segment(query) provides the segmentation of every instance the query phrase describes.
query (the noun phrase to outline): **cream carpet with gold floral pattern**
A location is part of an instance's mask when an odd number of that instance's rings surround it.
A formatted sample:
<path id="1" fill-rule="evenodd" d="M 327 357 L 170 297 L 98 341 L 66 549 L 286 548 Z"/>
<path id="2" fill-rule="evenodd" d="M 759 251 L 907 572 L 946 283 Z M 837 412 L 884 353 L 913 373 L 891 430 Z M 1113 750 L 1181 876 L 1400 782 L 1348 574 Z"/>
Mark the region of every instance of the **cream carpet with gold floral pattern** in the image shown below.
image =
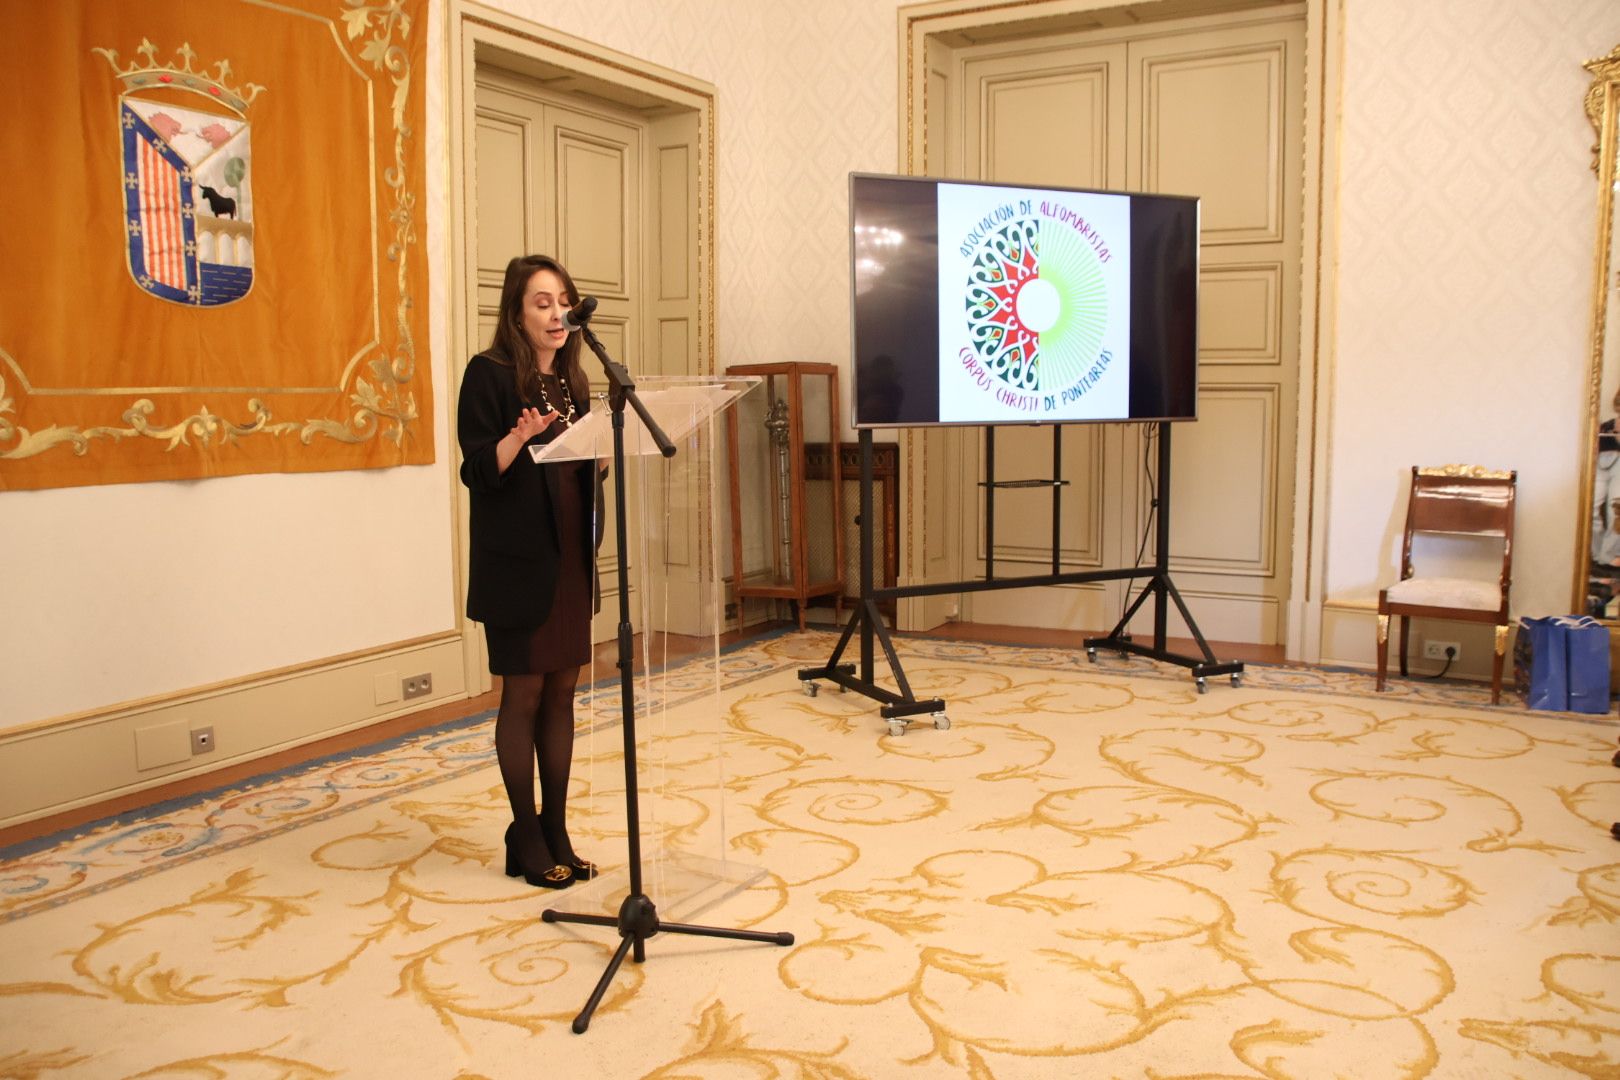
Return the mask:
<path id="1" fill-rule="evenodd" d="M 1251 666 L 1244 685 L 1196 694 L 1184 670 L 1065 651 L 908 639 L 898 642 L 915 690 L 947 698 L 952 726 L 889 737 L 872 700 L 852 694 L 804 695 L 795 672 L 826 661 L 834 638 L 814 631 L 765 639 L 724 655 L 717 717 L 712 669 L 680 668 L 663 684 L 676 705 L 641 719 L 646 849 L 728 857 L 764 875 L 686 921 L 795 933 L 791 948 L 658 934 L 643 965 L 626 962 L 585 1035 L 569 1029 L 618 940 L 611 929 L 540 922 L 541 909 L 609 902 L 615 877 L 553 895 L 501 874 L 504 810 L 487 715 L 120 822 L 0 853 L 0 1077 L 1070 1077 L 1620 1077 L 1620 845 L 1607 834 L 1620 809 L 1612 720 L 1484 707 L 1484 690 L 1405 683 L 1376 696 L 1366 675 Z M 577 846 L 609 867 L 626 862 L 618 727 L 598 713 L 596 731 L 581 735 L 573 825 Z M 669 879 L 661 860 L 646 873 L 652 899 Z"/>

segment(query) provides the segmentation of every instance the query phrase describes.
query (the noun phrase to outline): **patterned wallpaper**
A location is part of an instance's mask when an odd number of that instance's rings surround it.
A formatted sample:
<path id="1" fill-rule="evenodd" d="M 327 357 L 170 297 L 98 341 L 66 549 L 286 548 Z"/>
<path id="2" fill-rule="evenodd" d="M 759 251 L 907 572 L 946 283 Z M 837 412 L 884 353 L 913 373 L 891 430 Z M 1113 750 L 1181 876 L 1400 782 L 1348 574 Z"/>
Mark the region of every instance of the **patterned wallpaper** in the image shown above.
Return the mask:
<path id="1" fill-rule="evenodd" d="M 1589 79 L 1579 64 L 1620 44 L 1620 5 L 1610 0 L 1425 0 L 1346 0 L 1337 356 L 1333 393 L 1327 599 L 1370 600 L 1398 574 L 1405 477 L 1411 465 L 1467 462 L 1520 471 L 1513 603 L 1517 613 L 1548 614 L 1568 609 L 1584 415 L 1596 196 L 1589 151 L 1593 138 L 1580 103 Z"/>

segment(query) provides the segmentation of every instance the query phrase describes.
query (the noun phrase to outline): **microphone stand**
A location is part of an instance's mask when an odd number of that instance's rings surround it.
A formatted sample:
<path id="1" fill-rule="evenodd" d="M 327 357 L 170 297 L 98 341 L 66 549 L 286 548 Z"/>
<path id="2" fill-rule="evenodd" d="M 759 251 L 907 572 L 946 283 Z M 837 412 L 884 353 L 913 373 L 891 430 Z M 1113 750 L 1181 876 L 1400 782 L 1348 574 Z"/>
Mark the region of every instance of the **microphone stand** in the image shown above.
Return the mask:
<path id="1" fill-rule="evenodd" d="M 630 891 L 621 904 L 617 916 L 544 910 L 541 919 L 548 923 L 575 923 L 616 927 L 622 940 L 571 1029 L 577 1034 L 586 1032 L 594 1012 L 628 953 L 632 953 L 636 964 L 645 962 L 645 940 L 660 932 L 793 945 L 794 935 L 663 922 L 659 918 L 653 901 L 643 892 L 639 830 L 634 697 L 632 670 L 633 654 L 627 567 L 626 482 L 624 446 L 624 409 L 627 401 L 646 426 L 664 458 L 672 457 L 677 450 L 640 401 L 628 371 L 610 357 L 588 326 L 580 326 L 579 333 L 605 369 L 610 386 L 608 403 L 612 413 L 613 457 L 619 585 L 618 668 L 620 672 L 629 856 Z"/>

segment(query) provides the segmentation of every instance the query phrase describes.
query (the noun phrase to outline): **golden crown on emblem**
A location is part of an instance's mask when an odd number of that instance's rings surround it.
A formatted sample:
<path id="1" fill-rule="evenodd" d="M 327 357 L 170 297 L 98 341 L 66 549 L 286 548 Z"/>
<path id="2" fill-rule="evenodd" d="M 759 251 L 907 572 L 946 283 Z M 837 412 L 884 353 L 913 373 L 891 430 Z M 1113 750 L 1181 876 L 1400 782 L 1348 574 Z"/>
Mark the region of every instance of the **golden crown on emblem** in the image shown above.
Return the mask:
<path id="1" fill-rule="evenodd" d="M 196 54 L 187 41 L 174 53 L 183 63 L 157 63 L 158 47 L 145 38 L 135 52 L 145 60 L 137 60 L 121 68 L 116 51 L 100 47 L 91 49 L 106 58 L 127 92 L 168 87 L 190 91 L 220 103 L 245 117 L 247 108 L 265 87 L 252 83 L 235 86 L 228 82 L 231 73 L 229 61 L 221 60 L 212 65 L 218 75 L 210 75 L 191 66 Z"/>

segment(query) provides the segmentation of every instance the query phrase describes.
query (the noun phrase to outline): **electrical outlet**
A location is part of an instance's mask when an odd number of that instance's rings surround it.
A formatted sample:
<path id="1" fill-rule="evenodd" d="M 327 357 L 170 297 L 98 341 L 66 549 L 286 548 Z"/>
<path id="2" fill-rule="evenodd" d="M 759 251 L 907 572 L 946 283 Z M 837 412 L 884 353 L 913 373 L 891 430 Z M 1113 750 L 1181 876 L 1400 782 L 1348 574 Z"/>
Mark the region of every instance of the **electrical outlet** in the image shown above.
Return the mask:
<path id="1" fill-rule="evenodd" d="M 432 675 L 425 673 L 407 677 L 402 682 L 401 686 L 403 699 L 409 700 L 430 695 L 432 691 Z"/>
<path id="2" fill-rule="evenodd" d="M 1444 661 L 1449 658 L 1447 650 L 1451 650 L 1449 657 L 1453 662 L 1460 660 L 1461 653 L 1459 642 L 1429 640 L 1424 642 L 1424 658 Z"/>
<path id="3" fill-rule="evenodd" d="M 212 727 L 204 727 L 190 730 L 191 751 L 192 755 L 202 754 L 212 752 L 215 748 L 214 734 Z"/>

